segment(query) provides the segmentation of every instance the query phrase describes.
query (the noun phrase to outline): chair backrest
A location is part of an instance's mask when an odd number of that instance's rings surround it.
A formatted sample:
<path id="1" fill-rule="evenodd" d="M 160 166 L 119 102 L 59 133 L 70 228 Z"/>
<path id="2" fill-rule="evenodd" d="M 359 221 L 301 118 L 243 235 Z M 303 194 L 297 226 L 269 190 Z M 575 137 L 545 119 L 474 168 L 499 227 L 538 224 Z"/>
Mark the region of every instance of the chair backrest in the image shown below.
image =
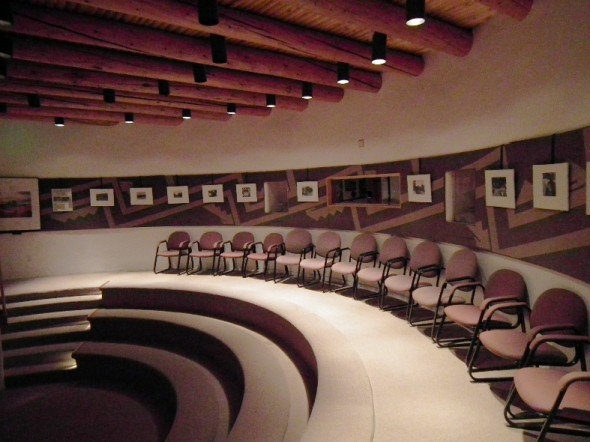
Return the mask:
<path id="1" fill-rule="evenodd" d="M 231 246 L 232 250 L 237 251 L 242 251 L 248 248 L 249 244 L 255 242 L 254 235 L 250 232 L 246 231 L 237 232 L 233 237 L 231 241 Z"/>
<path id="2" fill-rule="evenodd" d="M 477 276 L 478 270 L 477 258 L 475 254 L 471 249 L 463 248 L 452 254 L 446 266 L 445 274 L 445 278 L 447 281 L 461 279 L 473 279 Z"/>
<path id="3" fill-rule="evenodd" d="M 293 229 L 286 235 L 285 242 L 285 247 L 287 252 L 295 254 L 299 254 L 303 250 L 310 247 L 313 244 L 312 239 L 310 232 L 304 229 Z"/>
<path id="4" fill-rule="evenodd" d="M 368 233 L 361 233 L 354 238 L 350 250 L 350 256 L 352 260 L 358 261 L 361 254 L 369 252 L 373 252 L 377 251 L 378 246 L 375 238 L 372 234 Z M 364 260 L 366 261 L 370 261 L 373 259 L 369 257 Z"/>
<path id="5" fill-rule="evenodd" d="M 265 238 L 262 245 L 264 253 L 265 252 L 267 252 L 272 246 L 281 244 L 284 242 L 283 237 L 281 234 L 277 233 L 269 233 Z"/>
<path id="6" fill-rule="evenodd" d="M 391 236 L 386 239 L 382 245 L 381 250 L 379 257 L 380 264 L 386 264 L 390 260 L 397 258 L 408 258 L 409 256 L 407 245 L 404 239 L 396 236 Z M 392 263 L 391 267 L 398 269 L 404 267 L 405 263 L 402 261 Z"/>
<path id="7" fill-rule="evenodd" d="M 316 254 L 322 257 L 326 257 L 326 256 L 330 250 L 341 247 L 341 237 L 337 233 L 330 231 L 321 234 L 318 238 L 316 246 Z"/>
<path id="8" fill-rule="evenodd" d="M 429 266 L 440 266 L 442 261 L 442 257 L 439 246 L 435 243 L 430 241 L 423 241 L 416 246 L 411 254 L 410 265 L 410 269 L 414 272 L 421 268 Z M 435 276 L 437 272 L 433 271 L 423 275 L 429 277 Z"/>
<path id="9" fill-rule="evenodd" d="M 541 325 L 564 324 L 568 324 L 574 327 L 578 334 L 587 335 L 588 331 L 588 315 L 585 303 L 579 295 L 566 289 L 556 288 L 552 288 L 547 290 L 540 295 L 533 306 L 530 316 L 530 324 L 531 328 Z"/>
<path id="10" fill-rule="evenodd" d="M 187 232 L 183 231 L 175 231 L 170 234 L 167 241 L 167 246 L 168 250 L 178 250 L 187 248 L 190 243 L 190 236 Z"/>
<path id="11" fill-rule="evenodd" d="M 201 250 L 214 250 L 223 240 L 222 235 L 218 232 L 213 231 L 209 231 L 203 233 L 200 238 L 199 243 Z"/>
<path id="12" fill-rule="evenodd" d="M 483 295 L 484 298 L 491 298 L 503 296 L 510 296 L 517 300 L 525 301 L 527 296 L 527 288 L 524 279 L 520 273 L 509 269 L 500 269 L 491 274 L 486 283 Z"/>

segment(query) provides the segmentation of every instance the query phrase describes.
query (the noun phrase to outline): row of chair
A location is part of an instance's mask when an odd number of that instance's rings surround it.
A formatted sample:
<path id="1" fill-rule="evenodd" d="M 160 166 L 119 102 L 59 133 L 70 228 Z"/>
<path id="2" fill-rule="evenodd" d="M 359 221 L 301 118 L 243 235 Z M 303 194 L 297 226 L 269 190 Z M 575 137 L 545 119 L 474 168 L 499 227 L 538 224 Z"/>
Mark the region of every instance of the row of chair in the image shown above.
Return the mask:
<path id="1" fill-rule="evenodd" d="M 478 266 L 476 254 L 467 248 L 458 249 L 444 264 L 439 246 L 431 241 L 422 241 L 409 253 L 405 240 L 390 235 L 379 249 L 373 234 L 360 232 L 353 240 L 350 247 L 342 248 L 339 234 L 330 231 L 322 233 L 314 244 L 309 232 L 303 229 L 293 229 L 284 238 L 278 233 L 269 234 L 262 242 L 255 242 L 251 232 L 238 232 L 231 241 L 223 242 L 219 233 L 207 232 L 197 241 L 190 242 L 183 236 L 175 244 L 182 244 L 186 251 L 176 254 L 180 270 L 180 256 L 187 255 L 186 274 L 203 270 L 202 258 L 212 258 L 215 274 L 225 274 L 235 271 L 244 277 L 261 274 L 277 283 L 296 276 L 299 288 L 319 284 L 322 290 L 339 291 L 349 289 L 353 297 L 385 311 L 404 309 L 409 325 L 425 327 L 434 343 L 449 348 L 465 347 L 467 371 L 473 382 L 513 381 L 505 406 L 504 415 L 509 425 L 520 428 L 540 430 L 538 440 L 544 440 L 548 431 L 590 434 L 578 426 L 590 423 L 590 375 L 586 368 L 585 347 L 589 343 L 586 305 L 581 297 L 567 289 L 551 288 L 541 294 L 533 306 L 529 305 L 526 283 L 519 273 L 509 269 L 500 269 L 490 275 L 485 284 L 478 280 Z M 445 337 L 452 326 L 466 332 L 461 337 Z M 333 284 L 333 273 L 342 276 L 342 284 Z M 256 263 L 256 271 L 247 272 L 248 264 L 251 260 Z M 527 409 L 518 411 L 518 398 L 526 404 Z M 558 371 L 557 366 L 569 367 L 569 371 Z M 266 274 L 272 264 L 272 279 Z M 276 267 L 285 269 L 279 275 Z M 200 260 L 197 268 L 194 264 L 195 259 Z M 498 377 L 499 372 L 510 374 Z"/>

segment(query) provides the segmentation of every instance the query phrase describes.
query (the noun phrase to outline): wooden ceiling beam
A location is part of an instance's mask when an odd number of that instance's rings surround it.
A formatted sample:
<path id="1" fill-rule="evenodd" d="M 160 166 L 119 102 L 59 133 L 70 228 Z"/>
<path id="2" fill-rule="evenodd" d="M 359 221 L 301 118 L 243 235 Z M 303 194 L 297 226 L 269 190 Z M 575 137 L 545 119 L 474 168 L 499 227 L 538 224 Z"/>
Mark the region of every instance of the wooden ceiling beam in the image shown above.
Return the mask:
<path id="1" fill-rule="evenodd" d="M 15 4 L 13 9 L 14 23 L 10 30 L 14 34 L 78 44 L 101 48 L 205 65 L 214 65 L 211 54 L 211 44 L 209 40 L 191 37 L 129 24 L 48 9 Z M 222 66 L 225 69 L 264 74 L 271 72 L 275 76 L 331 86 L 337 86 L 337 64 L 324 62 L 243 46 L 226 43 L 226 49 L 228 62 Z M 346 88 L 360 91 L 376 93 L 380 90 L 382 83 L 381 73 L 350 67 L 350 82 Z"/>
<path id="2" fill-rule="evenodd" d="M 301 57 L 310 57 L 323 59 L 332 62 L 344 62 L 360 68 L 400 71 L 415 76 L 420 75 L 424 69 L 424 61 L 422 56 L 388 48 L 387 55 L 387 64 L 377 68 L 371 65 L 372 46 L 370 44 L 298 26 L 239 10 L 218 5 L 219 24 L 213 28 L 199 24 L 197 4 L 189 4 L 185 2 L 170 0 L 129 0 L 123 1 L 101 0 L 70 0 L 70 3 L 80 4 L 148 20 L 165 23 L 171 26 L 181 26 L 195 31 L 209 33 L 213 31 L 228 38 L 239 40 L 294 54 Z"/>
<path id="3" fill-rule="evenodd" d="M 517 20 L 521 21 L 526 18 L 532 8 L 533 0 L 477 0 L 482 4 L 502 14 L 507 15 Z"/>
<path id="4" fill-rule="evenodd" d="M 18 114 L 0 113 L 0 120 L 32 121 L 35 121 L 50 124 L 48 123 L 54 124 L 54 117 L 49 117 L 45 116 Z M 121 122 L 115 121 L 104 121 L 93 119 L 95 120 L 88 120 L 77 118 L 69 118 L 66 123 L 68 125 L 72 123 L 77 124 L 85 124 L 99 126 L 116 126 Z"/>
<path id="5" fill-rule="evenodd" d="M 44 83 L 67 87 L 82 87 L 102 89 L 111 89 L 145 99 L 156 99 L 158 92 L 158 85 L 157 80 L 78 69 L 57 67 L 16 60 L 12 60 L 6 65 L 8 79 L 28 80 L 36 82 L 40 80 Z M 247 106 L 266 106 L 266 95 L 257 93 L 187 84 L 171 82 L 170 87 L 170 96 L 166 97 L 166 101 L 172 103 L 191 103 L 196 105 L 203 102 L 224 103 L 234 103 Z M 304 111 L 308 106 L 309 101 L 300 98 L 283 96 L 278 95 L 277 100 L 277 107 L 285 110 Z"/>
<path id="6" fill-rule="evenodd" d="M 464 56 L 468 54 L 473 44 L 473 36 L 471 31 L 432 17 L 427 18 L 427 25 L 417 28 L 411 28 L 406 25 L 406 12 L 404 7 L 385 0 L 291 0 L 274 0 L 292 8 L 297 7 L 338 20 L 344 23 L 353 23 L 357 26 L 364 27 L 368 30 L 380 32 L 396 39 L 400 39 L 426 48 L 456 56 Z"/>
<path id="7" fill-rule="evenodd" d="M 165 80 L 194 85 L 193 64 L 128 53 L 121 53 L 104 49 L 41 40 L 16 36 L 12 36 L 13 59 L 44 64 L 146 78 Z M 302 81 L 252 73 L 231 71 L 207 67 L 207 86 L 241 90 L 258 93 L 282 95 L 296 97 L 301 97 Z M 314 84 L 314 99 L 331 102 L 338 102 L 343 98 L 344 92 L 342 88 Z"/>

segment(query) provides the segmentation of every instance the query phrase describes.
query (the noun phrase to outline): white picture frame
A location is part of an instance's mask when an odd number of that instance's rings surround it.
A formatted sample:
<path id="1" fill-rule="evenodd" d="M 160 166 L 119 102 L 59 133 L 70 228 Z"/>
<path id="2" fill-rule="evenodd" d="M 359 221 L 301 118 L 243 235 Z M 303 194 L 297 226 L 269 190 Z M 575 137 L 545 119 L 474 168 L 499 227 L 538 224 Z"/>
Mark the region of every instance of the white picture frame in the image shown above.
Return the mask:
<path id="1" fill-rule="evenodd" d="M 301 182 L 297 182 L 297 202 L 319 202 L 318 181 L 303 181 Z"/>
<path id="2" fill-rule="evenodd" d="M 41 229 L 40 215 L 39 188 L 38 179 L 34 178 L 2 178 L 0 181 L 0 231 L 14 231 L 37 230 Z"/>
<path id="3" fill-rule="evenodd" d="M 407 175 L 408 198 L 408 202 L 430 203 L 432 202 L 431 183 L 431 174 L 418 174 L 416 175 Z"/>
<path id="4" fill-rule="evenodd" d="M 53 212 L 69 212 L 73 211 L 73 203 L 72 188 L 56 188 L 51 190 L 52 208 Z"/>
<path id="5" fill-rule="evenodd" d="M 223 184 L 216 184 L 214 185 L 202 185 L 202 189 L 203 201 L 205 203 L 223 203 L 224 201 Z"/>
<path id="6" fill-rule="evenodd" d="M 569 211 L 569 163 L 563 163 L 540 165 L 533 165 L 533 208 L 561 211 Z"/>
<path id="7" fill-rule="evenodd" d="M 129 188 L 130 198 L 130 205 L 135 206 L 149 206 L 153 205 L 153 189 L 150 187 L 139 187 L 135 188 Z"/>
<path id="8" fill-rule="evenodd" d="M 107 207 L 114 206 L 114 189 L 108 189 L 99 188 L 95 189 L 90 189 L 90 205 L 94 207 Z"/>
<path id="9" fill-rule="evenodd" d="M 257 202 L 257 185 L 254 183 L 249 183 L 247 184 L 236 184 L 236 198 L 237 202 L 242 203 L 246 203 Z"/>
<path id="10" fill-rule="evenodd" d="M 514 209 L 516 208 L 515 187 L 515 178 L 514 169 L 502 169 L 498 170 L 485 170 L 485 190 L 486 206 Z"/>
<path id="11" fill-rule="evenodd" d="M 188 186 L 167 186 L 167 200 L 169 205 L 176 204 L 185 204 L 189 203 L 189 193 Z"/>

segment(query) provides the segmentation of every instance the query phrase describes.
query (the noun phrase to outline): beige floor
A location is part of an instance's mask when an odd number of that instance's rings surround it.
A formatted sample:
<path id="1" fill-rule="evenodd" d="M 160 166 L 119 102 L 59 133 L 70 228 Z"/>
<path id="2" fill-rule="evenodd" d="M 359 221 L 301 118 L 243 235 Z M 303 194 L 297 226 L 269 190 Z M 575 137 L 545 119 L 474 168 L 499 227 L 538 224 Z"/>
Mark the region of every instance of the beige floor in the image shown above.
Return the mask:
<path id="1" fill-rule="evenodd" d="M 300 288 L 292 284 L 276 284 L 251 278 L 198 275 L 186 276 L 166 275 L 141 272 L 128 273 L 78 275 L 9 282 L 4 285 L 7 295 L 67 288 L 109 285 L 158 287 L 203 290 L 247 300 L 266 307 L 285 316 L 301 329 L 319 355 L 320 365 L 320 403 L 310 419 L 310 425 L 332 427 L 313 435 L 323 434 L 322 440 L 358 441 L 357 435 L 362 434 L 362 440 L 387 441 L 488 441 L 499 442 L 535 440 L 519 430 L 506 427 L 502 414 L 503 405 L 486 384 L 470 383 L 464 363 L 447 349 L 438 348 L 416 328 L 410 326 L 403 320 L 365 304 L 334 293 L 326 293 Z M 370 435 L 361 427 L 368 418 L 371 426 Z M 346 364 L 353 355 L 355 368 L 348 370 Z M 322 389 L 322 379 L 326 380 L 326 389 Z"/>

